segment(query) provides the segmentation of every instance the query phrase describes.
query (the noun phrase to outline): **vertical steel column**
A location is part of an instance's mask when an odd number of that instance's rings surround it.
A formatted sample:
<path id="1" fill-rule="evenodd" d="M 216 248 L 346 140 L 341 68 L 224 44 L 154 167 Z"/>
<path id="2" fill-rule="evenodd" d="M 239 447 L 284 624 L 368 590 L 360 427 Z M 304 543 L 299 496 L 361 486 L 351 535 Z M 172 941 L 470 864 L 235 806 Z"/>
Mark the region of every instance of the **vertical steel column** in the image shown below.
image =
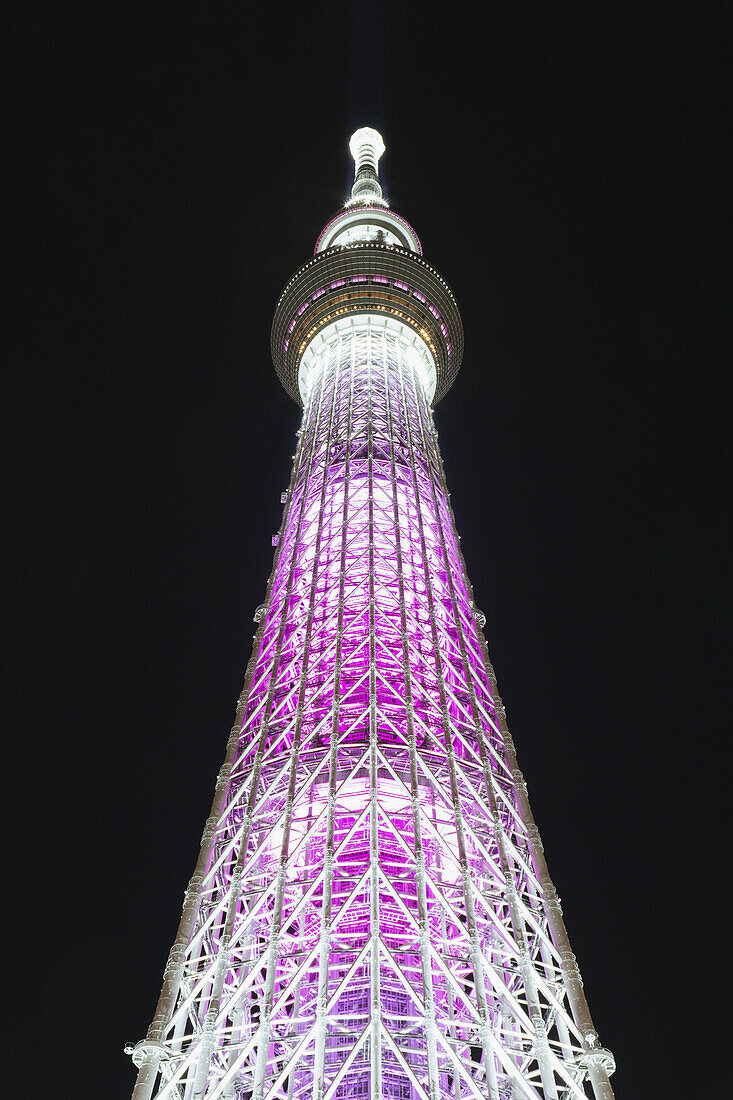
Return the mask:
<path id="1" fill-rule="evenodd" d="M 380 949 L 379 845 L 377 789 L 378 783 L 377 753 L 378 747 L 376 705 L 375 603 L 374 516 L 373 443 L 373 366 L 371 328 L 367 328 L 368 415 L 368 486 L 369 624 L 369 764 L 370 786 L 370 918 L 371 951 L 370 966 L 371 1018 L 370 1052 L 371 1066 L 371 1095 L 377 1100 L 382 1100 L 381 1016 Z"/>
<path id="2" fill-rule="evenodd" d="M 430 483 L 441 548 L 446 566 L 446 573 L 455 627 L 459 643 L 476 733 L 484 769 L 484 779 L 491 812 L 495 822 L 497 843 L 515 938 L 520 951 L 520 963 L 531 1019 L 534 1027 L 537 1056 L 544 1090 L 549 1100 L 558 1100 L 557 1088 L 551 1064 L 549 1047 L 537 992 L 534 972 L 529 955 L 525 926 L 519 908 L 513 872 L 506 851 L 505 840 L 498 813 L 492 779 L 488 766 L 484 737 L 471 669 L 471 662 L 467 652 L 454 581 L 450 564 L 450 557 L 435 482 L 431 476 Z M 433 435 L 429 445 L 426 436 L 424 418 L 420 419 L 425 451 L 430 445 L 439 473 L 443 474 L 439 450 L 435 444 Z M 447 487 L 444 482 L 441 486 L 447 504 Z M 459 546 L 457 533 L 453 531 L 454 545 Z M 413 371 L 413 387 L 415 382 Z"/>
<path id="3" fill-rule="evenodd" d="M 132 1100 L 150 1100 L 157 1077 L 161 1057 L 166 1055 L 165 1030 L 173 1010 L 180 987 L 186 951 L 198 918 L 202 888 L 210 863 L 215 844 L 217 828 L 222 816 L 229 786 L 229 778 L 236 755 L 247 706 L 252 679 L 256 667 L 266 623 L 263 619 L 256 630 L 252 653 L 248 663 L 243 687 L 237 702 L 235 720 L 229 735 L 225 760 L 217 776 L 213 801 L 202 836 L 201 846 L 193 874 L 185 891 L 183 910 L 176 935 L 165 968 L 163 985 L 146 1040 L 136 1046 L 141 1055 L 136 1083 L 132 1095 Z M 280 549 L 279 545 L 267 587 L 266 603 L 276 578 Z M 290 505 L 289 499 L 283 517 L 282 530 L 287 522 Z M 293 471 L 293 481 L 298 469 L 297 461 Z"/>
<path id="4" fill-rule="evenodd" d="M 210 1005 L 204 1024 L 204 1029 L 198 1057 L 193 1096 L 197 1100 L 204 1095 L 214 1043 L 213 1036 L 218 1007 L 229 958 L 228 948 L 241 890 L 242 865 L 246 854 L 262 759 L 262 754 L 268 730 L 269 713 L 272 701 L 272 691 L 277 673 L 286 619 L 283 613 L 272 669 L 271 684 L 264 716 L 245 818 L 239 852 L 232 872 L 224 933 L 218 954 Z M 312 438 L 297 530 L 300 531 L 307 501 L 307 484 L 310 477 L 318 432 L 313 431 Z M 285 598 L 287 602 L 291 588 L 296 556 L 295 550 L 291 562 Z M 297 473 L 294 469 L 293 482 Z M 273 578 L 277 572 L 273 568 Z M 322 401 L 323 387 L 320 396 Z M 295 541 L 297 551 L 297 535 Z"/>
<path id="5" fill-rule="evenodd" d="M 331 912 L 332 902 L 336 797 L 336 782 L 338 762 L 341 672 L 343 633 L 344 605 L 350 486 L 351 442 L 355 364 L 352 352 L 349 367 L 350 371 L 342 507 L 340 561 L 336 646 L 329 755 L 328 805 L 324 862 L 325 867 L 321 921 L 317 1002 L 317 1014 L 318 1020 L 314 1061 L 313 1100 L 322 1100 L 325 1093 L 324 1082 L 329 967 L 331 943 Z M 338 339 L 336 355 L 340 363 L 342 354 L 342 338 Z"/>
<path id="6" fill-rule="evenodd" d="M 479 631 L 479 639 L 483 654 L 497 720 L 503 740 L 506 759 L 513 778 L 518 807 L 527 832 L 527 841 L 535 871 L 543 891 L 542 901 L 553 940 L 560 954 L 564 981 L 574 1019 L 584 1035 L 589 1049 L 587 1057 L 588 1071 L 597 1100 L 613 1100 L 613 1093 L 606 1068 L 611 1055 L 598 1045 L 598 1039 L 586 1001 L 575 957 L 571 950 L 556 891 L 550 877 L 538 831 L 529 803 L 526 784 L 517 763 L 514 744 L 506 724 L 505 710 L 498 693 L 495 674 L 489 658 L 484 636 Z M 461 624 L 455 604 L 455 592 L 451 572 L 448 568 L 448 576 L 454 600 L 454 611 L 467 671 L 470 677 L 470 663 L 466 658 Z M 538 1030 L 538 1042 L 544 1053 L 543 1085 L 549 1068 L 546 1036 L 543 1023 Z M 450 507 L 448 509 L 453 525 L 453 534 L 468 591 L 473 597 Z M 440 482 L 447 501 L 448 495 L 443 465 L 439 450 L 435 448 L 436 460 L 440 473 Z M 487 792 L 494 812 L 495 801 L 492 782 L 487 781 Z M 472 680 L 470 686 L 474 714 L 478 713 Z M 532 1020 L 537 1020 L 536 992 L 532 997 L 535 1007 Z M 502 829 L 497 829 L 497 840 L 501 840 L 500 851 L 503 847 Z M 485 755 L 485 744 L 481 735 L 478 742 Z M 512 907 L 513 920 L 517 902 L 514 895 Z M 441 536 L 445 549 L 445 538 L 441 522 Z M 511 874 L 507 880 L 513 886 Z M 504 849 L 503 864 L 507 856 Z M 530 982 L 534 990 L 534 979 Z"/>
<path id="7" fill-rule="evenodd" d="M 514 743 L 507 726 L 505 709 L 498 691 L 495 674 L 484 639 L 483 646 L 487 672 L 495 705 L 496 716 L 503 738 L 506 757 L 514 779 L 521 816 L 527 830 L 527 838 L 533 864 L 542 889 L 542 901 L 552 938 L 560 956 L 564 982 L 574 1020 L 580 1029 L 588 1048 L 586 1055 L 589 1076 L 596 1100 L 615 1100 L 607 1070 L 612 1062 L 611 1054 L 600 1046 L 584 992 L 576 959 L 571 947 L 562 916 L 558 895 L 550 876 L 539 834 L 529 803 L 526 783 L 518 766 Z"/>
<path id="8" fill-rule="evenodd" d="M 471 957 L 476 989 L 477 1005 L 481 1022 L 479 1037 L 483 1051 L 486 1070 L 489 1100 L 499 1100 L 498 1088 L 493 1072 L 490 1023 L 485 990 L 480 944 L 476 922 L 466 848 L 463 830 L 463 818 L 456 776 L 451 724 L 448 710 L 443 662 L 437 630 L 437 617 L 428 562 L 427 545 L 420 502 L 420 493 L 417 478 L 417 465 L 411 420 L 410 415 L 406 419 L 411 470 L 417 509 L 418 530 L 421 548 L 435 663 L 438 679 L 440 705 L 454 816 Z M 403 372 L 400 373 L 404 404 L 408 406 Z M 420 404 L 416 402 L 418 424 L 420 420 Z M 411 377 L 414 392 L 416 381 L 413 370 Z"/>
<path id="9" fill-rule="evenodd" d="M 281 932 L 282 910 L 290 833 L 297 776 L 297 766 L 302 725 L 311 637 L 319 563 L 322 532 L 322 524 L 318 523 L 309 596 L 304 648 L 301 666 L 293 742 L 290 759 L 290 770 L 286 803 L 286 810 L 277 879 L 275 902 L 273 911 L 264 999 L 261 1012 L 253 1093 L 253 1100 L 261 1100 L 268 1062 L 268 1051 L 271 1033 L 271 1013 Z M 330 447 L 331 430 L 336 396 L 339 364 L 336 365 L 336 377 L 332 390 L 329 423 L 325 440 L 326 453 Z M 328 462 L 324 460 L 318 514 L 322 515 L 328 483 Z M 321 394 L 325 392 L 326 372 L 324 372 Z M 317 434 L 314 432 L 314 451 Z"/>
<path id="10" fill-rule="evenodd" d="M 418 896 L 419 928 L 419 947 L 424 998 L 426 1009 L 426 1035 L 428 1047 L 428 1087 L 430 1100 L 437 1100 L 439 1083 L 432 966 L 429 938 L 430 934 L 425 873 L 425 858 L 422 835 L 420 794 L 419 789 L 409 640 L 407 632 L 407 618 L 402 551 L 401 520 L 398 496 L 391 397 L 391 382 L 395 369 L 401 373 L 404 368 L 401 344 L 397 345 L 395 366 L 390 362 L 385 339 L 383 335 L 384 379 L 390 459 L 400 615 L 400 628 L 404 669 L 405 703 L 409 749 L 411 796 Z M 405 418 L 409 414 L 405 408 Z"/>

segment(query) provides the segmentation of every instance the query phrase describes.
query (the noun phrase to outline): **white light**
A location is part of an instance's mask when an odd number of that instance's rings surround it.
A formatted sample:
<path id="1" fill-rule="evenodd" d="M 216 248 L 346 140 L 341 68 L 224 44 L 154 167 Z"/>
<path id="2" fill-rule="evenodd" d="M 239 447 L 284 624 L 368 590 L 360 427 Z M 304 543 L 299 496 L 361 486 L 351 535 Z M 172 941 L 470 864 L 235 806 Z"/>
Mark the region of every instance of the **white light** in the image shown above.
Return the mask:
<path id="1" fill-rule="evenodd" d="M 385 144 L 379 132 L 369 127 L 363 127 L 354 132 L 349 143 L 350 151 L 356 163 L 357 174 L 363 163 L 369 163 L 376 171 L 379 158 L 385 151 Z"/>
<path id="2" fill-rule="evenodd" d="M 349 204 L 357 203 L 386 205 L 378 177 L 378 160 L 386 148 L 380 134 L 372 128 L 365 127 L 356 131 L 352 136 L 349 147 L 355 162 L 355 177 Z"/>
<path id="3" fill-rule="evenodd" d="M 322 372 L 327 366 L 329 352 L 337 346 L 339 337 L 356 338 L 365 338 L 369 331 L 385 335 L 388 347 L 394 354 L 403 356 L 405 362 L 412 367 L 425 389 L 427 402 L 431 402 L 435 393 L 437 377 L 435 359 L 426 344 L 413 328 L 394 317 L 383 314 L 360 313 L 347 315 L 329 323 L 313 337 L 304 351 L 299 364 L 298 379 L 300 394 L 305 405 L 313 386 Z"/>

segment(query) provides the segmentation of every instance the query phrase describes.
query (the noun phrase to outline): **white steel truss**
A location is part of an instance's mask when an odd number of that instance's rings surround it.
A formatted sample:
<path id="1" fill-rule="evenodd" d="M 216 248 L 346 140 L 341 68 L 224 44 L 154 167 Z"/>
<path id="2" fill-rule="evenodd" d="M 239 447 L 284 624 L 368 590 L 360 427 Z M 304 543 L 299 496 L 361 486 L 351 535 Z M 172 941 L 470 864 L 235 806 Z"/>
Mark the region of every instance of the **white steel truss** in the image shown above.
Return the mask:
<path id="1" fill-rule="evenodd" d="M 419 360 L 384 323 L 362 318 L 333 335 L 306 406 L 274 567 L 227 756 L 166 974 L 161 1007 L 137 1056 L 142 1068 L 134 1099 L 154 1095 L 182 1100 L 229 1098 L 341 1100 L 363 1096 L 420 1100 L 583 1097 L 589 1079 L 597 1097 L 610 1098 L 610 1056 L 598 1045 L 505 722 L 459 548 Z"/>
<path id="2" fill-rule="evenodd" d="M 266 599 L 258 611 L 254 649 L 157 1008 L 148 1036 L 132 1051 L 139 1073 L 132 1100 L 315 1100 L 536 1100 L 611 1099 L 612 1055 L 598 1043 L 505 718 L 454 525 L 430 404 L 436 374 L 425 369 L 425 346 L 408 326 L 384 315 L 358 313 L 319 332 L 319 353 L 309 359 L 302 424 Z"/>

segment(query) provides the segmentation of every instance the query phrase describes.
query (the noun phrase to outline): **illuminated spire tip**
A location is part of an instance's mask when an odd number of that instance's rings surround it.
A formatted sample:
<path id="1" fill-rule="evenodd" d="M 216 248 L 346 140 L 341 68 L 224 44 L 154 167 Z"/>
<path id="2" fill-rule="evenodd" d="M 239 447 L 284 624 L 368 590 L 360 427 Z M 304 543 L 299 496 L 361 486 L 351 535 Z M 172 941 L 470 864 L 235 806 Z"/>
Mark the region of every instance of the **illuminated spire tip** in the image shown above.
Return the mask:
<path id="1" fill-rule="evenodd" d="M 369 127 L 363 127 L 354 132 L 350 140 L 349 147 L 355 162 L 355 177 L 350 200 L 347 206 L 359 203 L 371 205 L 375 204 L 387 206 L 382 194 L 378 173 L 378 162 L 385 149 L 384 141 L 378 131 Z"/>

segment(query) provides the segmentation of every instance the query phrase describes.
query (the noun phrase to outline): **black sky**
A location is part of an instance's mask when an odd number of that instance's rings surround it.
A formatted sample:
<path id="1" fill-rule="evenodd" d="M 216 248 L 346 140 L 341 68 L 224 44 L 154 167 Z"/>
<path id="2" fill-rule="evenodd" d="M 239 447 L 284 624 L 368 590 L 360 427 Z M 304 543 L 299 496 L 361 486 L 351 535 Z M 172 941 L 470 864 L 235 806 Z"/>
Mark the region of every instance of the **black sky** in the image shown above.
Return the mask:
<path id="1" fill-rule="evenodd" d="M 512 730 L 597 1026 L 618 1060 L 617 1097 L 719 1100 L 730 1095 L 729 902 L 725 888 L 730 812 L 726 719 L 730 668 L 725 629 L 733 594 L 724 533 L 730 482 L 723 458 L 727 430 L 723 229 L 725 147 L 718 121 L 727 65 L 720 6 L 517 1 L 499 4 L 182 5 L 117 3 L 24 10 L 11 58 L 12 155 L 20 184 L 6 212 L 19 237 L 11 277 L 22 335 L 11 347 L 9 377 L 13 627 L 7 660 L 8 750 L 20 763 L 8 785 L 12 879 L 6 961 L 19 964 L 8 997 L 21 1036 L 6 1043 L 13 1097 L 128 1097 L 134 1077 L 122 1046 L 146 1032 L 241 685 L 287 482 L 299 412 L 278 385 L 269 356 L 269 326 L 280 290 L 344 199 L 349 180 L 348 136 L 357 125 L 377 125 L 388 143 L 381 170 L 391 204 L 416 227 L 428 258 L 452 284 L 463 314 L 467 347 L 460 377 L 436 414 L 457 522 Z"/>

